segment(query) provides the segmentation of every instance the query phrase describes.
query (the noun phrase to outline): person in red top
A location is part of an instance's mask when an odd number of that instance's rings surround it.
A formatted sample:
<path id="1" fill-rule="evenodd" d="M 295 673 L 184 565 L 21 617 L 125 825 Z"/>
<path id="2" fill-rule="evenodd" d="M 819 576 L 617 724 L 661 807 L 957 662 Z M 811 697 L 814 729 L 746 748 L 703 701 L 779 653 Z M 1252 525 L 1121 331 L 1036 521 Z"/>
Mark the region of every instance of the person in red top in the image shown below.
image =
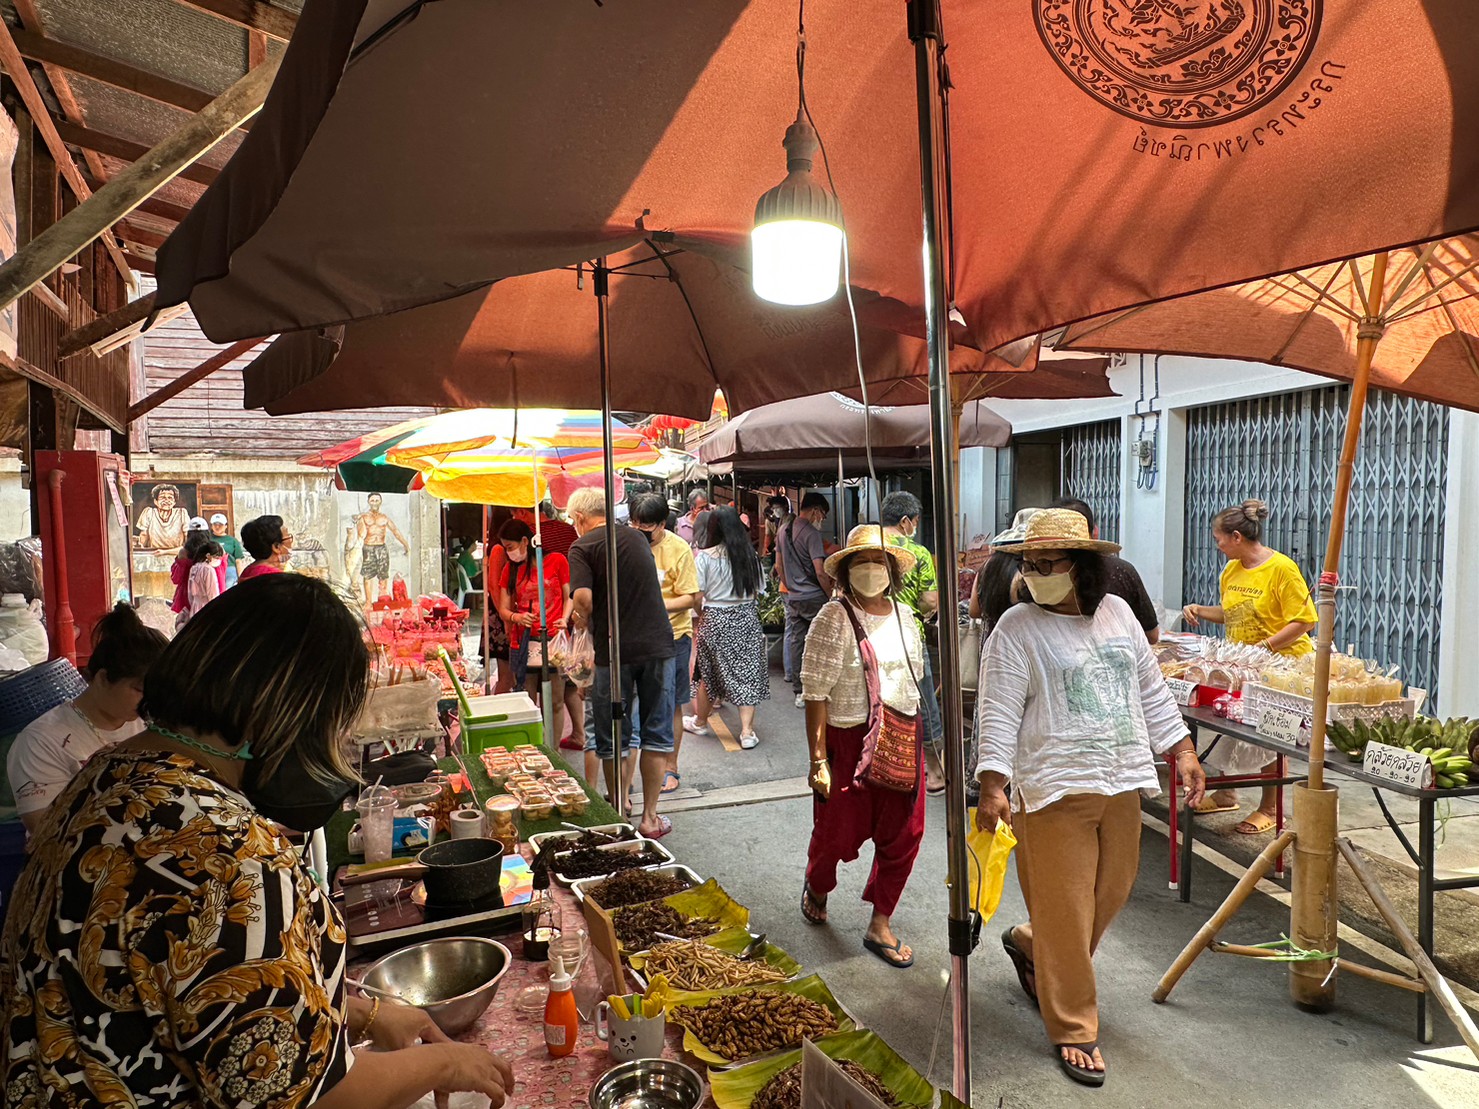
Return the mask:
<path id="1" fill-rule="evenodd" d="M 576 718 L 576 707 L 565 704 L 572 695 L 578 703 L 579 691 L 572 685 L 567 689 L 562 670 L 558 666 L 542 664 L 542 630 L 550 639 L 566 628 L 572 605 L 569 564 L 564 554 L 545 552 L 543 559 L 545 609 L 542 618 L 539 609 L 539 590 L 532 528 L 521 519 L 511 519 L 499 531 L 499 539 L 509 565 L 498 578 L 497 610 L 510 631 L 510 657 L 515 687 L 525 687 L 531 695 L 538 697 L 543 679 L 551 680 L 554 737 L 564 736 L 563 709 L 570 707 L 572 720 Z M 531 651 L 535 662 L 531 667 Z"/>
<path id="2" fill-rule="evenodd" d="M 244 581 L 265 574 L 282 572 L 284 566 L 291 560 L 294 536 L 284 530 L 282 517 L 274 515 L 265 515 L 249 521 L 241 528 L 241 542 L 254 561 L 240 574 L 239 581 Z"/>
<path id="3" fill-rule="evenodd" d="M 578 537 L 578 533 L 572 525 L 561 519 L 550 501 L 546 500 L 539 505 L 542 518 L 540 529 L 541 542 L 546 554 L 553 553 L 568 557 L 569 549 Z"/>

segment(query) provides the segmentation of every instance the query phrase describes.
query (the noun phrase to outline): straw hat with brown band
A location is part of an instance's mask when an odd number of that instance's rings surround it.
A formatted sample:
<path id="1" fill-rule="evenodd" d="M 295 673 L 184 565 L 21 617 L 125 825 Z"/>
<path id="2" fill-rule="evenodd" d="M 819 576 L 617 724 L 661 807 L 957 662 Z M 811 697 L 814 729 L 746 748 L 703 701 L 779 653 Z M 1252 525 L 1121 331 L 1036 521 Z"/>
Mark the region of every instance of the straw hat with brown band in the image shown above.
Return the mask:
<path id="1" fill-rule="evenodd" d="M 1089 550 L 1107 554 L 1118 553 L 1122 547 L 1114 542 L 1092 539 L 1086 519 L 1079 512 L 1069 509 L 1043 509 L 1028 522 L 1022 541 L 996 546 L 996 549 L 1013 553 L 1026 553 L 1036 550 Z"/>
<path id="2" fill-rule="evenodd" d="M 823 564 L 826 574 L 836 580 L 839 567 L 853 555 L 866 551 L 881 551 L 893 560 L 897 578 L 903 578 L 912 571 L 916 563 L 916 557 L 906 549 L 888 543 L 880 526 L 874 523 L 855 526 L 848 534 L 846 546 L 828 557 Z"/>

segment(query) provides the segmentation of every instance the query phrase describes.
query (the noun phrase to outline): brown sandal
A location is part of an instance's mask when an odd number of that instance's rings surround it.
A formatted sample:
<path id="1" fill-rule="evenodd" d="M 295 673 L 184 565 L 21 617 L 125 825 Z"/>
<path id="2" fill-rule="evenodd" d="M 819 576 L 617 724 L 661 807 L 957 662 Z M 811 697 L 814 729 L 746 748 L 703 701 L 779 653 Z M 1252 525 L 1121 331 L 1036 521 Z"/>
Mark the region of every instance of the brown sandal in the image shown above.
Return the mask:
<path id="1" fill-rule="evenodd" d="M 804 882 L 801 901 L 801 912 L 807 923 L 813 926 L 825 925 L 828 921 L 826 906 L 826 899 L 817 897 L 810 888 L 808 883 Z"/>
<path id="2" fill-rule="evenodd" d="M 1237 824 L 1234 829 L 1236 833 L 1244 835 L 1258 835 L 1273 831 L 1276 825 L 1275 819 L 1262 811 L 1255 809 L 1247 818 Z"/>

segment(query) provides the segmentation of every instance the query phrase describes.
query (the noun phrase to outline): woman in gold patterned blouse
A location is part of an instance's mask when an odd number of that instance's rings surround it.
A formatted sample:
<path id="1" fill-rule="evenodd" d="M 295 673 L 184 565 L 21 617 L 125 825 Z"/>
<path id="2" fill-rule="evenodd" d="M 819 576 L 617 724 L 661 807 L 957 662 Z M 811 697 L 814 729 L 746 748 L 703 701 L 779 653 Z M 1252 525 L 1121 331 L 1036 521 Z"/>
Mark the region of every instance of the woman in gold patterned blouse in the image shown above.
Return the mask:
<path id="1" fill-rule="evenodd" d="M 340 739 L 366 697 L 368 658 L 355 619 L 324 583 L 297 575 L 273 575 L 242 583 L 211 604 L 174 640 L 145 679 L 144 710 L 150 729 L 94 758 L 51 807 L 15 891 L 0 945 L 0 1065 L 4 1104 L 19 1109 L 51 1105 L 400 1107 L 434 1092 L 472 1091 L 500 1107 L 513 1082 L 507 1064 L 479 1046 L 448 1042 L 421 1010 L 345 999 L 342 919 L 272 821 L 306 832 L 324 824 L 356 783 Z M 348 1044 L 369 1038 L 375 1049 L 353 1057 Z"/>

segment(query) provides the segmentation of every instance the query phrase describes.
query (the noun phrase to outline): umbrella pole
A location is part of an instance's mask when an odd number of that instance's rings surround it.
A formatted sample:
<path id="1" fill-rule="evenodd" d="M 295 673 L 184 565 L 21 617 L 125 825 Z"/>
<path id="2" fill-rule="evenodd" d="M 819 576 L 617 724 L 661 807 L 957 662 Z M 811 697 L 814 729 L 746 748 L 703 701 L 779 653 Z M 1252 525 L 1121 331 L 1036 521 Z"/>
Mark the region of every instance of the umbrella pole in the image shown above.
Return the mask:
<path id="1" fill-rule="evenodd" d="M 843 518 L 844 512 L 841 498 L 844 481 L 844 467 L 843 452 L 839 448 L 838 455 L 838 471 L 837 482 L 834 488 L 834 506 L 837 512 L 834 519 L 837 542 L 839 547 L 844 546 L 843 531 Z"/>
<path id="2" fill-rule="evenodd" d="M 1371 363 L 1385 327 L 1382 314 L 1388 255 L 1382 252 L 1374 257 L 1369 290 L 1363 299 L 1366 314 L 1358 324 L 1357 356 L 1343 445 L 1337 471 L 1330 529 L 1317 598 L 1318 627 L 1309 780 L 1293 792 L 1293 824 L 1296 832 L 1291 887 L 1291 940 L 1306 950 L 1333 951 L 1337 944 L 1336 839 L 1338 824 L 1338 791 L 1324 784 L 1326 719 L 1328 710 L 1331 661 L 1335 637 L 1336 595 L 1349 499 L 1369 385 Z M 1322 1011 L 1334 1006 L 1336 977 L 1330 974 L 1329 962 L 1290 963 L 1290 991 L 1292 1000 L 1301 1007 Z"/>
<path id="3" fill-rule="evenodd" d="M 908 5 L 909 34 L 915 48 L 916 88 L 920 143 L 931 424 L 931 476 L 934 505 L 935 557 L 950 570 L 938 576 L 941 703 L 945 740 L 947 863 L 949 894 L 948 940 L 951 959 L 950 990 L 952 1005 L 952 1092 L 965 1105 L 971 1105 L 969 973 L 967 960 L 974 946 L 968 894 L 963 713 L 959 687 L 958 580 L 954 567 L 957 491 L 953 460 L 952 402 L 949 377 L 948 202 L 944 152 L 945 126 L 940 75 L 942 38 L 938 0 L 915 0 Z"/>
<path id="4" fill-rule="evenodd" d="M 607 772 L 611 804 L 624 816 L 626 799 L 622 781 L 622 725 L 625 713 L 621 675 L 620 639 L 618 620 L 613 416 L 610 393 L 609 310 L 609 272 L 604 255 L 593 266 L 593 286 L 597 302 L 599 369 L 602 400 L 602 421 L 604 464 L 604 502 L 605 506 L 607 610 L 609 641 L 609 678 L 612 757 Z"/>
<path id="5" fill-rule="evenodd" d="M 537 459 L 532 459 L 531 464 L 533 480 L 534 549 L 537 579 L 537 601 L 540 615 L 541 667 L 541 711 L 546 742 L 552 747 L 558 747 L 560 736 L 554 734 L 554 707 L 552 701 L 552 683 L 548 670 L 549 648 L 546 590 L 543 559 L 540 503 Z"/>
<path id="6" fill-rule="evenodd" d="M 491 655 L 491 645 L 489 639 L 490 616 L 489 611 L 492 595 L 492 586 L 487 569 L 489 542 L 489 506 L 482 505 L 482 544 L 484 552 L 483 567 L 484 590 L 481 616 L 482 630 L 482 654 L 484 695 L 492 694 L 493 686 L 490 673 Z"/>

